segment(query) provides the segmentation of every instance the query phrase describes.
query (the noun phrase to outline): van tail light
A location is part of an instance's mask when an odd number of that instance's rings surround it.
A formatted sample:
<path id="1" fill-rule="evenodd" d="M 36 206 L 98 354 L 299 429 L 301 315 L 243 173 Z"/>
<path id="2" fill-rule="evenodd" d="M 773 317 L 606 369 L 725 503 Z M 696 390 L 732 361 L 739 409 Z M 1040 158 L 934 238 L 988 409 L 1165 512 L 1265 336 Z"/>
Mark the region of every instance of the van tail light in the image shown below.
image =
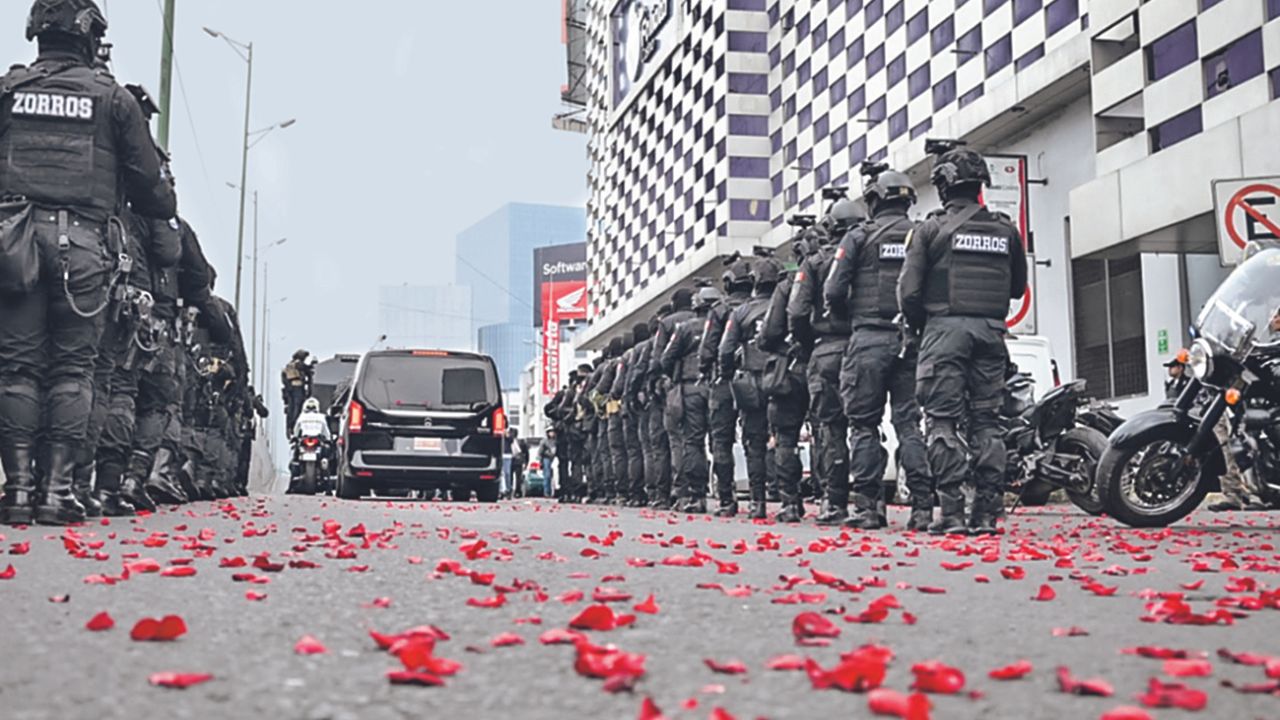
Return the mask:
<path id="1" fill-rule="evenodd" d="M 504 409 L 500 407 L 493 411 L 491 418 L 491 429 L 493 434 L 497 436 L 505 435 L 507 428 L 507 417 Z"/>
<path id="2" fill-rule="evenodd" d="M 1062 385 L 1060 374 L 1059 366 L 1056 359 L 1052 359 L 1051 362 L 1053 380 L 1055 388 Z"/>
<path id="3" fill-rule="evenodd" d="M 350 433 L 359 433 L 363 431 L 365 410 L 363 406 L 357 401 L 350 401 L 348 412 L 348 421 L 347 426 Z"/>

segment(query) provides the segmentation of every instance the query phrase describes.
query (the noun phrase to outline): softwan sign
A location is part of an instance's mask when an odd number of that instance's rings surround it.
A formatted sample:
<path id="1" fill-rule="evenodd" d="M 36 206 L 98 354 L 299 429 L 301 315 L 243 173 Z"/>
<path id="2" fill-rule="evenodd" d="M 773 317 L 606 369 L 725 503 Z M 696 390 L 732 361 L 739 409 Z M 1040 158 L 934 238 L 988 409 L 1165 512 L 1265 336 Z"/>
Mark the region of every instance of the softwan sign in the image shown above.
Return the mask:
<path id="1" fill-rule="evenodd" d="M 538 248 L 534 250 L 534 311 L 532 322 L 534 326 L 542 326 L 552 316 L 557 322 L 587 320 L 587 273 L 586 243 L 576 243 Z"/>

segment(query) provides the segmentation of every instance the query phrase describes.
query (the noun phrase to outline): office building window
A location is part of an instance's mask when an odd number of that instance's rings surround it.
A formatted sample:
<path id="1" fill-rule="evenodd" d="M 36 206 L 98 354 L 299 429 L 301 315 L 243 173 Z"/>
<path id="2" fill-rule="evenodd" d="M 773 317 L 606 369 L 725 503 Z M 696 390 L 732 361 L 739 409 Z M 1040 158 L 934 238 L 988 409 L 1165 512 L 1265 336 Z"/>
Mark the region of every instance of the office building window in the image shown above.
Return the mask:
<path id="1" fill-rule="evenodd" d="M 883 69 L 885 64 L 885 47 L 881 45 L 868 53 L 866 61 L 866 73 L 869 78 Z"/>
<path id="2" fill-rule="evenodd" d="M 977 25 L 971 30 L 960 37 L 956 44 L 956 49 L 958 57 L 957 64 L 963 65 L 974 58 L 981 54 L 983 50 L 982 39 L 981 25 Z"/>
<path id="3" fill-rule="evenodd" d="M 1035 15 L 1042 8 L 1042 0 L 1014 0 L 1013 13 L 1015 27 Z"/>
<path id="4" fill-rule="evenodd" d="M 1144 314 L 1144 299 L 1140 256 L 1111 260 L 1084 259 L 1072 261 L 1076 345 L 1076 375 L 1087 381 L 1090 394 L 1102 398 L 1116 398 L 1144 394 L 1149 391 Z"/>
<path id="5" fill-rule="evenodd" d="M 1280 16 L 1280 0 L 1267 0 L 1266 11 L 1266 16 L 1268 21 L 1275 19 Z"/>
<path id="6" fill-rule="evenodd" d="M 1146 49 L 1147 78 L 1151 82 L 1158 81 L 1197 59 L 1197 37 L 1195 20 L 1193 19 L 1151 43 Z"/>
<path id="7" fill-rule="evenodd" d="M 941 80 L 933 88 L 933 108 L 935 112 L 940 110 L 948 105 L 956 99 L 956 78 L 954 72 Z"/>
<path id="8" fill-rule="evenodd" d="M 894 87 L 906 77 L 906 60 L 905 53 L 893 59 L 888 65 L 887 74 L 888 88 Z"/>
<path id="9" fill-rule="evenodd" d="M 931 32 L 931 50 L 933 55 L 939 55 L 950 47 L 955 40 L 955 32 L 954 19 L 952 16 L 948 16 L 936 27 Z"/>
<path id="10" fill-rule="evenodd" d="M 1079 0 L 1051 0 L 1045 9 L 1046 35 L 1050 36 L 1067 27 L 1079 17 Z"/>
<path id="11" fill-rule="evenodd" d="M 989 15 L 1007 3 L 1009 0 L 984 0 L 984 15 Z"/>
<path id="12" fill-rule="evenodd" d="M 1015 69 L 1019 71 L 1023 70 L 1044 56 L 1045 52 L 1044 44 L 1040 43 L 1026 53 L 1017 60 L 1015 64 Z"/>
<path id="13" fill-rule="evenodd" d="M 908 84 L 908 88 L 909 99 L 914 99 L 930 88 L 930 65 L 927 63 L 911 73 Z"/>
<path id="14" fill-rule="evenodd" d="M 986 75 L 990 76 L 1009 65 L 1012 59 L 1012 39 L 1010 33 L 995 42 L 991 47 L 986 50 L 985 57 Z"/>
<path id="15" fill-rule="evenodd" d="M 890 140 L 896 139 L 907 132 L 908 128 L 908 117 L 907 108 L 904 107 L 889 118 L 889 134 Z"/>
<path id="16" fill-rule="evenodd" d="M 1219 51 L 1205 57 L 1202 62 L 1206 92 L 1206 98 L 1211 98 L 1256 76 L 1262 74 L 1264 68 L 1262 36 L 1261 30 L 1256 30 L 1233 42 Z"/>
<path id="17" fill-rule="evenodd" d="M 1157 125 L 1149 130 L 1152 154 L 1168 148 L 1188 138 L 1200 133 L 1203 129 L 1201 111 L 1199 106 L 1175 116 Z"/>
<path id="18" fill-rule="evenodd" d="M 907 32 L 908 44 L 911 44 L 918 40 L 928 33 L 928 8 L 925 7 L 909 20 L 907 24 Z"/>
<path id="19" fill-rule="evenodd" d="M 890 35 L 900 28 L 904 24 L 905 16 L 905 10 L 903 2 L 901 1 L 888 10 L 885 17 L 886 27 L 886 36 Z"/>
<path id="20" fill-rule="evenodd" d="M 963 108 L 982 97 L 985 91 L 983 85 L 979 83 L 979 85 L 963 94 L 959 99 L 958 104 L 959 108 Z"/>
<path id="21" fill-rule="evenodd" d="M 868 28 L 883 16 L 883 0 L 868 0 L 865 5 L 864 13 L 866 26 Z"/>

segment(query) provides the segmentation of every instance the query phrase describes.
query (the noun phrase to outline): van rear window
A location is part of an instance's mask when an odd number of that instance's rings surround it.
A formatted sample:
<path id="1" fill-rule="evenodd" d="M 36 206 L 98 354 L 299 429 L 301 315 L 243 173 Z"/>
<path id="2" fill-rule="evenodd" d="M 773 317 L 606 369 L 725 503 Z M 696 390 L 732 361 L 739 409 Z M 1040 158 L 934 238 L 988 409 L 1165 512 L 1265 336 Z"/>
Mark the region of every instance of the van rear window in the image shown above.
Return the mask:
<path id="1" fill-rule="evenodd" d="M 375 355 L 368 358 L 362 381 L 361 396 L 373 406 L 383 409 L 433 409 L 464 410 L 497 402 L 497 387 L 491 366 L 486 361 L 466 358 L 401 355 Z"/>

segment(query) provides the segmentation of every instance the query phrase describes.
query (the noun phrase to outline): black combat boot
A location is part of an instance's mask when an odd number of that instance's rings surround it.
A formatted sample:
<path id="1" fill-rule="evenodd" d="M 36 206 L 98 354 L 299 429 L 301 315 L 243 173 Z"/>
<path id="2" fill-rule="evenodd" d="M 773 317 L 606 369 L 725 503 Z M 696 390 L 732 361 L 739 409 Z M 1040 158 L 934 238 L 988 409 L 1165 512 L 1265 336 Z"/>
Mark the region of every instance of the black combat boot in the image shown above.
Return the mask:
<path id="1" fill-rule="evenodd" d="M 818 526 L 838 526 L 845 522 L 848 518 L 847 506 L 848 502 L 847 497 L 833 491 L 822 503 L 816 522 Z"/>
<path id="2" fill-rule="evenodd" d="M 30 524 L 34 516 L 35 494 L 33 459 L 33 447 L 25 443 L 5 443 L 0 449 L 0 460 L 3 464 L 5 479 L 3 498 L 0 498 L 0 524 L 13 525 L 23 525 Z"/>
<path id="3" fill-rule="evenodd" d="M 58 442 L 50 442 L 47 447 L 47 460 L 44 464 L 45 474 L 38 483 L 39 494 L 42 498 L 36 509 L 36 520 L 39 524 L 59 526 L 81 523 L 85 520 L 85 509 L 76 498 L 73 489 L 73 480 L 75 449 L 66 443 Z"/>
<path id="4" fill-rule="evenodd" d="M 690 497 L 683 500 L 678 508 L 679 512 L 691 514 L 707 514 L 707 507 L 705 497 Z"/>
<path id="5" fill-rule="evenodd" d="M 97 518 L 103 515 L 101 504 L 93 494 L 93 477 L 95 469 L 95 464 L 92 457 L 85 459 L 81 451 L 81 457 L 75 464 L 73 472 L 73 491 L 77 499 L 85 509 L 86 518 Z"/>
<path id="6" fill-rule="evenodd" d="M 939 487 L 937 493 L 941 510 L 939 518 L 929 526 L 928 531 L 934 535 L 965 534 L 969 531 L 965 521 L 965 498 L 961 489 L 958 485 L 957 487 L 945 490 Z"/>
<path id="7" fill-rule="evenodd" d="M 749 519 L 756 520 L 762 520 L 768 518 L 766 503 L 762 501 L 753 500 L 749 506 L 747 515 Z"/>
<path id="8" fill-rule="evenodd" d="M 998 512 L 1004 508 L 998 498 L 994 501 L 984 501 L 979 497 L 975 501 L 973 510 L 969 519 L 968 528 L 971 535 L 977 536 L 998 534 L 1000 531 L 997 524 Z M 992 505 L 999 505 L 998 509 Z"/>
<path id="9" fill-rule="evenodd" d="M 715 517 L 728 518 L 736 517 L 739 511 L 739 506 L 736 500 L 727 500 L 721 499 L 715 513 Z"/>
<path id="10" fill-rule="evenodd" d="M 802 500 L 798 496 L 794 496 L 784 493 L 783 496 L 782 508 L 775 517 L 775 522 L 784 523 L 798 523 L 802 521 L 805 515 L 805 511 Z"/>
<path id="11" fill-rule="evenodd" d="M 173 453 L 168 449 L 162 447 L 155 452 L 146 484 L 146 493 L 158 503 L 180 505 L 189 502 L 188 497 L 179 484 L 174 481 L 172 474 L 172 467 Z"/>
<path id="12" fill-rule="evenodd" d="M 111 463 L 103 463 L 98 465 L 97 490 L 98 499 L 101 504 L 103 514 L 108 517 L 130 517 L 136 515 L 136 509 L 120 492 L 121 477 L 123 473 L 123 469 Z"/>
<path id="13" fill-rule="evenodd" d="M 142 481 L 130 473 L 122 479 L 120 494 L 138 511 L 156 512 L 157 507 L 156 501 L 148 493 Z"/>
<path id="14" fill-rule="evenodd" d="M 868 496 L 855 494 L 853 500 L 855 514 L 843 524 L 847 527 L 859 530 L 876 530 L 883 529 L 887 524 L 879 512 L 877 500 Z"/>
<path id="15" fill-rule="evenodd" d="M 932 506 L 918 506 L 912 508 L 909 520 L 907 526 L 907 530 L 919 532 L 928 530 L 933 521 L 933 511 Z"/>

